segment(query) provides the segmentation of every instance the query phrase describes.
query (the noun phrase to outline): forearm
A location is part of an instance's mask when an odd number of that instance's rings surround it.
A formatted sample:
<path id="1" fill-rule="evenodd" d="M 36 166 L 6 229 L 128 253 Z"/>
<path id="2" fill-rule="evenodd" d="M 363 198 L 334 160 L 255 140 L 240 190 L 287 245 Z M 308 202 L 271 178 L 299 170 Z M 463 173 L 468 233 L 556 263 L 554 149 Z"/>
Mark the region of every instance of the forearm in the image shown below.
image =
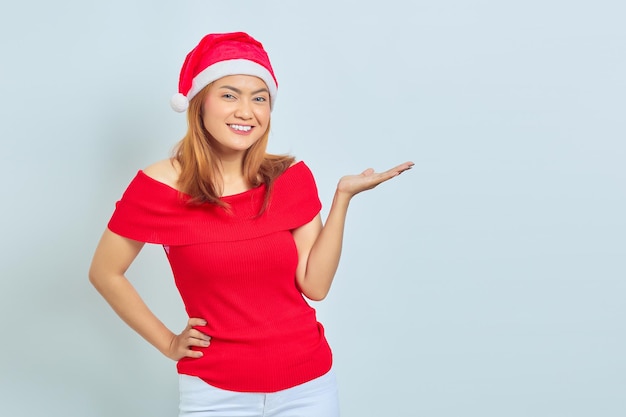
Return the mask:
<path id="1" fill-rule="evenodd" d="M 102 276 L 96 275 L 90 277 L 90 280 L 98 291 L 123 321 L 166 356 L 172 340 L 175 336 L 150 310 L 129 281 L 122 275 L 116 275 Z"/>
<path id="2" fill-rule="evenodd" d="M 342 248 L 346 217 L 351 197 L 347 194 L 337 191 L 334 196 L 332 204 L 325 224 L 319 234 L 312 247 L 308 257 L 305 275 L 301 285 L 303 291 L 310 299 L 319 300 L 325 298 L 329 291 L 339 264 Z"/>

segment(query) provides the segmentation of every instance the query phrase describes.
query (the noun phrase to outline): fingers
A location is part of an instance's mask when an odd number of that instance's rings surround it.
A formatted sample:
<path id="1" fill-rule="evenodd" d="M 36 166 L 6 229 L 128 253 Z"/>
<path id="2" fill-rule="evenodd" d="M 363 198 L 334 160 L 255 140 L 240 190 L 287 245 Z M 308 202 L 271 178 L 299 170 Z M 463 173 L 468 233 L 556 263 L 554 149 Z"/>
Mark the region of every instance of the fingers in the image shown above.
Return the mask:
<path id="1" fill-rule="evenodd" d="M 414 162 L 408 161 L 382 172 L 378 173 L 371 168 L 369 168 L 363 171 L 358 175 L 348 175 L 341 178 L 338 184 L 337 191 L 343 196 L 347 196 L 347 198 L 351 198 L 355 195 L 363 191 L 372 189 L 376 187 L 380 184 L 393 178 L 410 169 L 414 166 Z"/>
<path id="2" fill-rule="evenodd" d="M 406 162 L 388 170 L 388 171 L 385 172 L 392 173 L 396 175 L 397 175 L 407 170 L 411 169 L 414 165 L 414 163 L 410 161 L 408 161 Z"/>
<path id="3" fill-rule="evenodd" d="M 203 357 L 203 352 L 194 350 L 188 349 L 183 356 L 197 359 Z"/>
<path id="4" fill-rule="evenodd" d="M 194 326 L 206 326 L 207 324 L 206 320 L 199 318 L 191 318 L 188 320 L 188 324 L 187 327 L 190 328 Z"/>
<path id="5" fill-rule="evenodd" d="M 368 172 L 371 177 L 372 182 L 377 185 L 388 180 L 393 178 L 399 175 L 405 171 L 411 169 L 414 164 L 411 162 L 406 162 L 402 164 L 392 168 L 380 173 L 375 173 L 371 168 L 363 172 L 363 174 L 367 175 L 366 172 Z"/>
<path id="6" fill-rule="evenodd" d="M 170 358 L 177 361 L 185 357 L 194 358 L 199 358 L 203 356 L 203 352 L 201 348 L 207 348 L 211 343 L 211 338 L 210 336 L 193 327 L 196 326 L 206 326 L 207 324 L 206 320 L 198 318 L 190 318 L 184 330 L 179 334 L 173 335 L 168 348 L 165 354 Z"/>
<path id="7" fill-rule="evenodd" d="M 410 169 L 414 166 L 414 162 L 408 161 L 385 171 L 377 174 L 371 167 L 362 172 L 361 175 L 366 176 L 376 176 L 384 178 L 390 178 Z"/>
<path id="8" fill-rule="evenodd" d="M 397 176 L 406 171 L 411 169 L 414 165 L 414 163 L 409 161 L 408 161 L 386 171 L 381 174 L 382 178 L 381 182 L 388 180 Z"/>
<path id="9" fill-rule="evenodd" d="M 192 327 L 195 326 L 206 326 L 206 320 L 198 318 L 190 318 L 186 328 L 179 336 L 182 340 L 182 347 L 185 349 L 184 356 L 195 358 L 199 358 L 203 356 L 203 351 L 190 349 L 193 347 L 205 348 L 210 346 L 211 337 Z"/>
<path id="10" fill-rule="evenodd" d="M 198 318 L 190 318 L 188 321 L 188 325 L 186 330 L 191 341 L 200 340 L 203 344 L 193 346 L 205 346 L 204 342 L 209 342 L 211 338 L 206 334 L 192 327 L 193 326 L 206 326 L 207 324 L 206 320 Z M 205 345 L 208 346 L 208 344 Z"/>
<path id="11" fill-rule="evenodd" d="M 181 343 L 181 355 L 184 356 L 194 358 L 199 358 L 203 356 L 203 350 L 192 349 L 195 348 L 206 348 L 210 346 L 210 337 L 205 335 L 200 334 L 202 337 L 195 337 L 190 335 L 186 336 L 180 335 L 184 337 Z"/>
<path id="12" fill-rule="evenodd" d="M 399 173 L 403 172 L 410 169 L 415 165 L 413 162 L 409 161 L 406 162 L 396 167 Z"/>
<path id="13" fill-rule="evenodd" d="M 211 337 L 200 332 L 196 330 L 190 330 L 188 337 L 188 342 L 189 346 L 207 347 L 210 345 Z"/>

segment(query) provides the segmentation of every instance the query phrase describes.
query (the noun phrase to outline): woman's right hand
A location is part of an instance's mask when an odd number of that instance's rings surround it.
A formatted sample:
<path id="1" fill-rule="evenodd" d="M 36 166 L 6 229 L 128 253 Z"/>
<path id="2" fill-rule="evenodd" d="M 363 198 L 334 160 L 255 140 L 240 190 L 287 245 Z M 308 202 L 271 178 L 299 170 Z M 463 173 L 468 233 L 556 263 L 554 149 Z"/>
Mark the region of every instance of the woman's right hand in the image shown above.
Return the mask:
<path id="1" fill-rule="evenodd" d="M 186 327 L 180 334 L 173 337 L 170 343 L 166 356 L 175 361 L 177 361 L 185 357 L 195 358 L 199 358 L 203 356 L 203 352 L 196 350 L 192 350 L 191 347 L 208 347 L 210 344 L 211 337 L 193 328 L 193 326 L 204 326 L 208 323 L 204 320 L 199 318 L 190 318 Z"/>

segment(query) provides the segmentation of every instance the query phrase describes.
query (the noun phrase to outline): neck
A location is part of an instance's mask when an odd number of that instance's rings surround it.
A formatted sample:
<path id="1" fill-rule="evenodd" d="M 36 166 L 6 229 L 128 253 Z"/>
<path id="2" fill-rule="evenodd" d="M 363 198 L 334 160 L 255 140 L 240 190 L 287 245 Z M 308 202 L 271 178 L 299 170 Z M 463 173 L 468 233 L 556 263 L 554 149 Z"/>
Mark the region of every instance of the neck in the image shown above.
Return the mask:
<path id="1" fill-rule="evenodd" d="M 240 193 L 249 190 L 251 187 L 244 175 L 243 170 L 243 156 L 232 158 L 225 157 L 220 158 L 220 171 L 222 182 L 222 196 Z"/>
<path id="2" fill-rule="evenodd" d="M 221 174 L 223 178 L 236 177 L 243 177 L 243 158 L 221 158 L 219 168 Z"/>

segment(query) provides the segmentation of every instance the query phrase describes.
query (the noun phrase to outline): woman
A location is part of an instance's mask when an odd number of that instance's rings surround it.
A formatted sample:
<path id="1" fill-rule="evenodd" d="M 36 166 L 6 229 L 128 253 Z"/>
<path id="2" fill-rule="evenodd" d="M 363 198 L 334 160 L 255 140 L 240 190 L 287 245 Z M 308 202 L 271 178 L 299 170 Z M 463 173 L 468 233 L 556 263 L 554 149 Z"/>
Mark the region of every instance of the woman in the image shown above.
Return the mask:
<path id="1" fill-rule="evenodd" d="M 189 129 L 172 158 L 158 162 L 138 172 L 119 202 L 95 252 L 89 275 L 92 283 L 123 320 L 163 354 L 176 361 L 180 379 L 180 415 L 209 416 L 338 416 L 338 402 L 330 349 L 313 310 L 304 299 L 321 300 L 327 295 L 339 262 L 346 213 L 352 197 L 408 170 L 413 165 L 410 161 L 380 174 L 369 169 L 360 174 L 341 178 L 326 223 L 322 224 L 316 184 L 307 166 L 289 157 L 266 154 L 271 110 L 276 98 L 277 84 L 269 59 L 261 44 L 243 32 L 206 35 L 188 55 L 180 74 L 179 93 L 171 100 L 175 111 L 187 111 Z M 148 308 L 124 275 L 145 243 L 163 244 L 189 318 L 186 328 L 177 334 L 168 329 Z"/>

